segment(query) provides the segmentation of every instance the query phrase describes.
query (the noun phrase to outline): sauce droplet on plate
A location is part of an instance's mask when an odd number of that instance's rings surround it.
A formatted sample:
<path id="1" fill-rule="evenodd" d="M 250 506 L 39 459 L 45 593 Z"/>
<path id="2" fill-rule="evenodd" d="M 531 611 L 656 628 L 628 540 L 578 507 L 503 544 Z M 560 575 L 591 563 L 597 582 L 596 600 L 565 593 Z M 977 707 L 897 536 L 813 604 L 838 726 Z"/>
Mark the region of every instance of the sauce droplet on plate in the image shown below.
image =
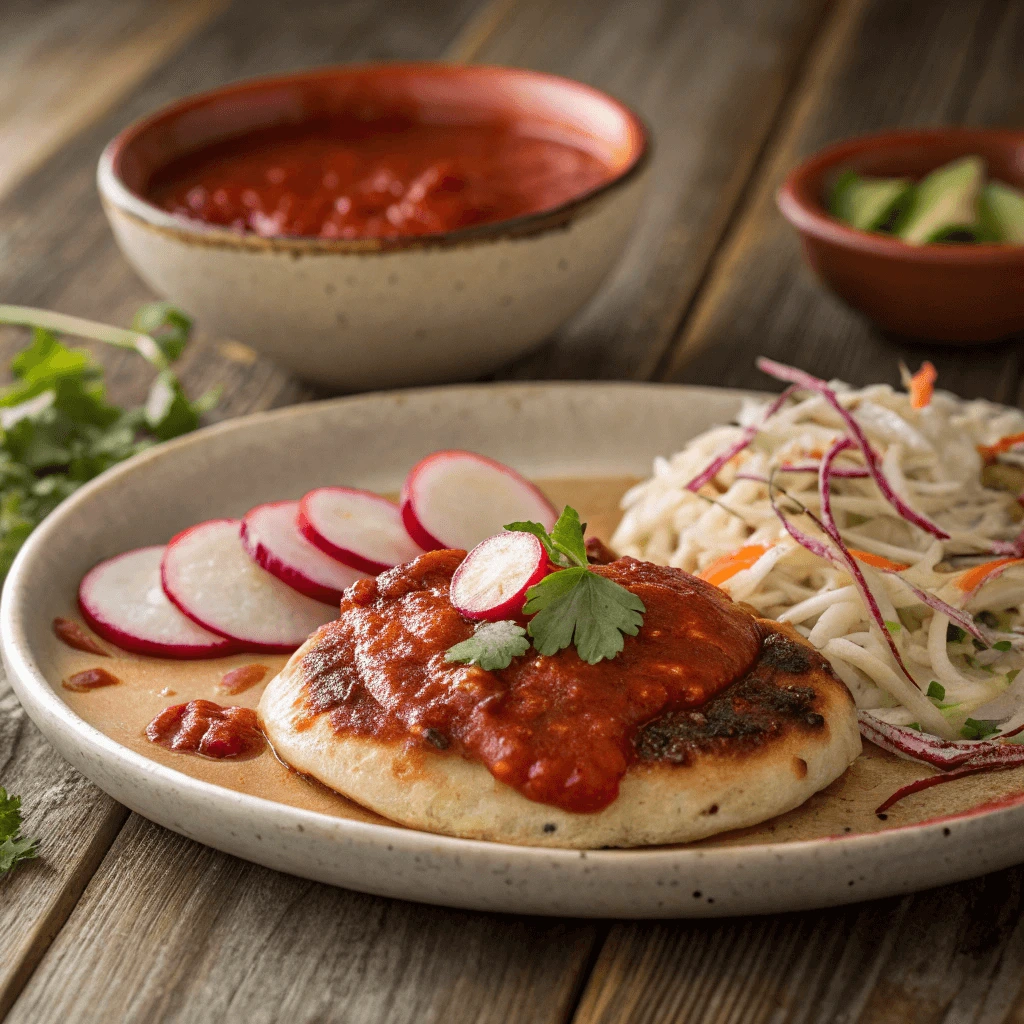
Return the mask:
<path id="1" fill-rule="evenodd" d="M 223 676 L 218 687 L 221 691 L 231 695 L 238 694 L 261 682 L 269 671 L 268 667 L 261 664 L 253 663 L 239 666 L 226 672 Z"/>
<path id="2" fill-rule="evenodd" d="M 185 703 L 167 707 L 150 722 L 146 729 L 146 736 L 152 742 L 178 752 L 196 754 L 215 759 L 243 759 L 257 756 L 264 749 L 265 741 L 254 709 L 235 706 L 225 707 L 209 700 L 197 699 Z"/>
<path id="3" fill-rule="evenodd" d="M 87 692 L 102 687 L 119 684 L 121 680 L 105 669 L 98 667 L 85 670 L 72 675 L 62 683 L 64 688 L 75 692 Z"/>
<path id="4" fill-rule="evenodd" d="M 85 631 L 83 627 L 73 620 L 62 617 L 55 617 L 52 626 L 54 634 L 65 644 L 75 649 L 105 657 L 109 657 L 109 652 L 105 649 Z"/>

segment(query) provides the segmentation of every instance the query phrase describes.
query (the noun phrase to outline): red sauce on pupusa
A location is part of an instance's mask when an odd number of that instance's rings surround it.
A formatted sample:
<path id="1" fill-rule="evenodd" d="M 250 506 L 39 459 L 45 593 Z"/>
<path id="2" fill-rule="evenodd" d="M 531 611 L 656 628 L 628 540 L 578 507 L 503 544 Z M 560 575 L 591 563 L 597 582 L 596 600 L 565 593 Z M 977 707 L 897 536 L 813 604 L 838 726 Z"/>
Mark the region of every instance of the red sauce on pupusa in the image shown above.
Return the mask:
<path id="1" fill-rule="evenodd" d="M 366 122 L 326 120 L 264 130 L 221 142 L 182 157 L 156 172 L 148 183 L 147 198 L 176 215 L 267 237 L 390 238 L 435 234 L 549 210 L 589 191 L 611 178 L 611 169 L 594 155 L 566 143 L 528 134 L 528 125 L 506 124 L 447 125 L 421 123 L 404 116 Z"/>
<path id="2" fill-rule="evenodd" d="M 494 776 L 530 799 L 576 812 L 595 812 L 615 801 L 623 775 L 636 756 L 632 743 L 640 727 L 673 709 L 698 707 L 749 669 L 759 653 L 760 639 L 753 617 L 737 608 L 720 590 L 680 571 L 627 558 L 593 568 L 641 597 L 647 610 L 638 636 L 624 636 L 624 648 L 616 658 L 589 665 L 570 647 L 548 658 L 532 651 L 498 672 L 445 662 L 445 651 L 472 635 L 474 627 L 451 606 L 449 583 L 465 552 L 436 550 L 374 578 L 358 580 L 342 598 L 339 619 L 323 627 L 302 662 L 309 714 L 328 714 L 336 732 L 373 736 L 382 741 L 412 743 L 428 751 L 449 751 L 483 763 Z"/>

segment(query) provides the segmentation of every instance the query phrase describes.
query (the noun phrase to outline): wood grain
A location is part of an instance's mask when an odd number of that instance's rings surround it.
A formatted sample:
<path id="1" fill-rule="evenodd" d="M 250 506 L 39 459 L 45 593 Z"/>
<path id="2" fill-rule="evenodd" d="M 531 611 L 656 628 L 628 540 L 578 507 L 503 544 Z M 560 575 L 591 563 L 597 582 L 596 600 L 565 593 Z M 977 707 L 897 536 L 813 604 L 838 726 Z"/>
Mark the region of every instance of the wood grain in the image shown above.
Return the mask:
<path id="1" fill-rule="evenodd" d="M 133 816 L 8 1018 L 6 1024 L 34 1024 L 46 1020 L 203 1024 L 279 1022 L 425 1024 L 448 1022 L 553 1024 L 565 1020 L 579 974 L 595 940 L 594 925 L 458 912 L 369 897 L 285 876 L 200 846 Z"/>
<path id="2" fill-rule="evenodd" d="M 1024 927 L 1021 923 L 1024 872 L 1019 869 L 908 897 L 822 912 L 729 921 L 623 925 L 614 929 L 598 960 L 573 1024 L 666 1024 L 699 1021 L 703 1024 L 940 1024 L 1001 1024 L 1021 986 L 1024 957 Z"/>
<path id="3" fill-rule="evenodd" d="M 825 46 L 819 48 L 748 205 L 730 235 L 673 352 L 660 374 L 664 379 L 738 386 L 771 386 L 752 366 L 756 353 L 774 356 L 826 377 L 837 376 L 857 384 L 898 379 L 897 360 L 916 365 L 928 357 L 939 369 L 940 381 L 966 395 L 1013 401 L 1021 368 L 1019 344 L 1013 342 L 970 348 L 941 347 L 888 339 L 825 290 L 802 264 L 796 235 L 775 209 L 774 194 L 786 173 L 805 156 L 833 140 L 890 126 L 961 122 L 1012 123 L 1021 113 L 1019 81 L 1022 38 L 1020 5 L 984 0 L 937 4 L 922 0 L 865 3 L 849 0 L 836 9 Z"/>
<path id="4" fill-rule="evenodd" d="M 165 0 L 157 5 L 145 0 L 50 0 L 41 4 L 32 0 L 11 0 L 3 5 L 3 31 L 0 46 L 0 195 L 10 190 L 15 183 L 40 164 L 74 134 L 103 113 L 202 25 L 226 5 L 227 0 Z"/>
<path id="5" fill-rule="evenodd" d="M 81 777 L 53 750 L 31 722 L 0 671 L 0 781 L 9 792 L 23 797 L 24 834 L 39 839 L 39 858 L 22 864 L 0 882 L 0 1019 L 5 1013 L 66 918 L 129 813 Z"/>
<path id="6" fill-rule="evenodd" d="M 590 305 L 537 354 L 502 372 L 499 376 L 579 378 L 649 378 L 672 340 L 681 316 L 694 293 L 827 9 L 826 0 L 738 0 L 734 2 L 657 0 L 640 4 L 611 0 L 564 0 L 555 6 L 543 0 L 523 0 L 476 55 L 482 61 L 525 65 L 573 77 L 605 89 L 637 110 L 653 129 L 654 153 L 646 199 L 636 229 L 621 262 Z"/>

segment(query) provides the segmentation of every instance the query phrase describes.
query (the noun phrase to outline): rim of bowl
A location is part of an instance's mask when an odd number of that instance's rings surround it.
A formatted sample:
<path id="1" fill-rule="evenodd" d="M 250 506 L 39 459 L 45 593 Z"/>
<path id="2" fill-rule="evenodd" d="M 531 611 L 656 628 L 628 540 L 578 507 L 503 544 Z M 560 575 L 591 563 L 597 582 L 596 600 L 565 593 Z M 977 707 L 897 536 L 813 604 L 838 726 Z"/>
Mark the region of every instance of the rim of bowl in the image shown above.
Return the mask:
<path id="1" fill-rule="evenodd" d="M 776 200 L 781 213 L 800 232 L 836 246 L 896 260 L 939 265 L 1005 264 L 1024 263 L 1024 246 L 992 243 L 963 245 L 932 243 L 917 246 L 880 234 L 863 231 L 845 224 L 827 213 L 820 199 L 820 187 L 826 174 L 840 164 L 866 151 L 879 151 L 889 147 L 896 148 L 909 144 L 952 143 L 965 147 L 963 155 L 969 155 L 971 143 L 997 144 L 1024 150 L 1024 130 L 942 127 L 926 129 L 894 130 L 860 136 L 837 143 L 820 150 L 791 171 L 777 193 Z"/>
<path id="2" fill-rule="evenodd" d="M 599 89 L 567 77 L 516 67 L 436 61 L 370 61 L 340 65 L 330 65 L 292 73 L 254 77 L 190 95 L 165 105 L 131 123 L 106 144 L 97 166 L 97 184 L 102 202 L 156 231 L 195 243 L 232 248 L 313 252 L 352 252 L 367 253 L 457 245 L 467 242 L 532 234 L 566 225 L 584 208 L 635 178 L 649 161 L 653 145 L 650 132 L 642 118 L 627 105 Z M 174 216 L 131 190 L 121 177 L 121 160 L 128 147 L 159 121 L 173 117 L 219 97 L 318 78 L 389 72 L 454 72 L 460 75 L 496 75 L 530 79 L 585 93 L 611 107 L 624 121 L 631 152 L 625 165 L 604 182 L 559 205 L 521 216 L 432 234 L 383 238 L 338 239 L 315 236 L 262 236 Z"/>

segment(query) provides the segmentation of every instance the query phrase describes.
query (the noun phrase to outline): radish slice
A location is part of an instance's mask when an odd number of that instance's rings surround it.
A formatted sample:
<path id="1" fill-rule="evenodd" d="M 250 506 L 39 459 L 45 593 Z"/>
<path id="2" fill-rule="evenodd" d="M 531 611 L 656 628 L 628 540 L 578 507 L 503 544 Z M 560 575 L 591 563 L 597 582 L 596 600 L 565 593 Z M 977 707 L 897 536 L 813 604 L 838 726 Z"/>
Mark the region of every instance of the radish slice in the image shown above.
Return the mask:
<path id="1" fill-rule="evenodd" d="M 245 515 L 242 521 L 240 536 L 247 553 L 258 565 L 299 592 L 318 601 L 334 604 L 340 601 L 343 591 L 354 582 L 366 575 L 327 555 L 306 538 L 297 527 L 299 501 L 282 501 L 258 506 Z"/>
<path id="2" fill-rule="evenodd" d="M 133 550 L 100 563 L 87 573 L 79 587 L 79 606 L 90 627 L 99 635 L 124 650 L 146 655 L 182 659 L 210 658 L 231 654 L 238 648 L 234 642 L 197 625 L 170 602 L 162 590 L 160 569 L 165 547 L 161 545 Z"/>
<path id="3" fill-rule="evenodd" d="M 300 532 L 314 545 L 326 554 L 352 568 L 368 574 L 376 574 L 422 555 L 424 550 L 412 540 L 403 525 L 399 508 L 392 502 L 371 492 L 342 487 L 323 487 L 310 492 L 300 501 L 297 522 Z"/>
<path id="4" fill-rule="evenodd" d="M 451 548 L 470 549 L 515 521 L 537 521 L 550 531 L 558 517 L 557 511 L 540 490 L 512 469 L 496 461 L 467 451 L 451 450 L 436 452 L 413 467 L 405 481 L 402 493 L 402 518 L 411 537 L 426 549 Z"/>
<path id="5" fill-rule="evenodd" d="M 502 532 L 481 542 L 465 558 L 452 577 L 450 595 L 452 604 L 466 619 L 496 621 L 520 617 L 526 600 L 526 591 L 547 575 L 549 560 L 543 545 L 535 535 L 521 532 Z"/>
<path id="6" fill-rule="evenodd" d="M 202 523 L 179 534 L 170 541 L 164 554 L 161 570 L 164 591 L 173 603 L 192 620 L 212 631 L 240 642 L 250 649 L 288 653 L 302 644 L 312 631 L 336 617 L 337 609 L 303 596 L 249 559 L 240 539 L 240 520 L 222 519 Z"/>

